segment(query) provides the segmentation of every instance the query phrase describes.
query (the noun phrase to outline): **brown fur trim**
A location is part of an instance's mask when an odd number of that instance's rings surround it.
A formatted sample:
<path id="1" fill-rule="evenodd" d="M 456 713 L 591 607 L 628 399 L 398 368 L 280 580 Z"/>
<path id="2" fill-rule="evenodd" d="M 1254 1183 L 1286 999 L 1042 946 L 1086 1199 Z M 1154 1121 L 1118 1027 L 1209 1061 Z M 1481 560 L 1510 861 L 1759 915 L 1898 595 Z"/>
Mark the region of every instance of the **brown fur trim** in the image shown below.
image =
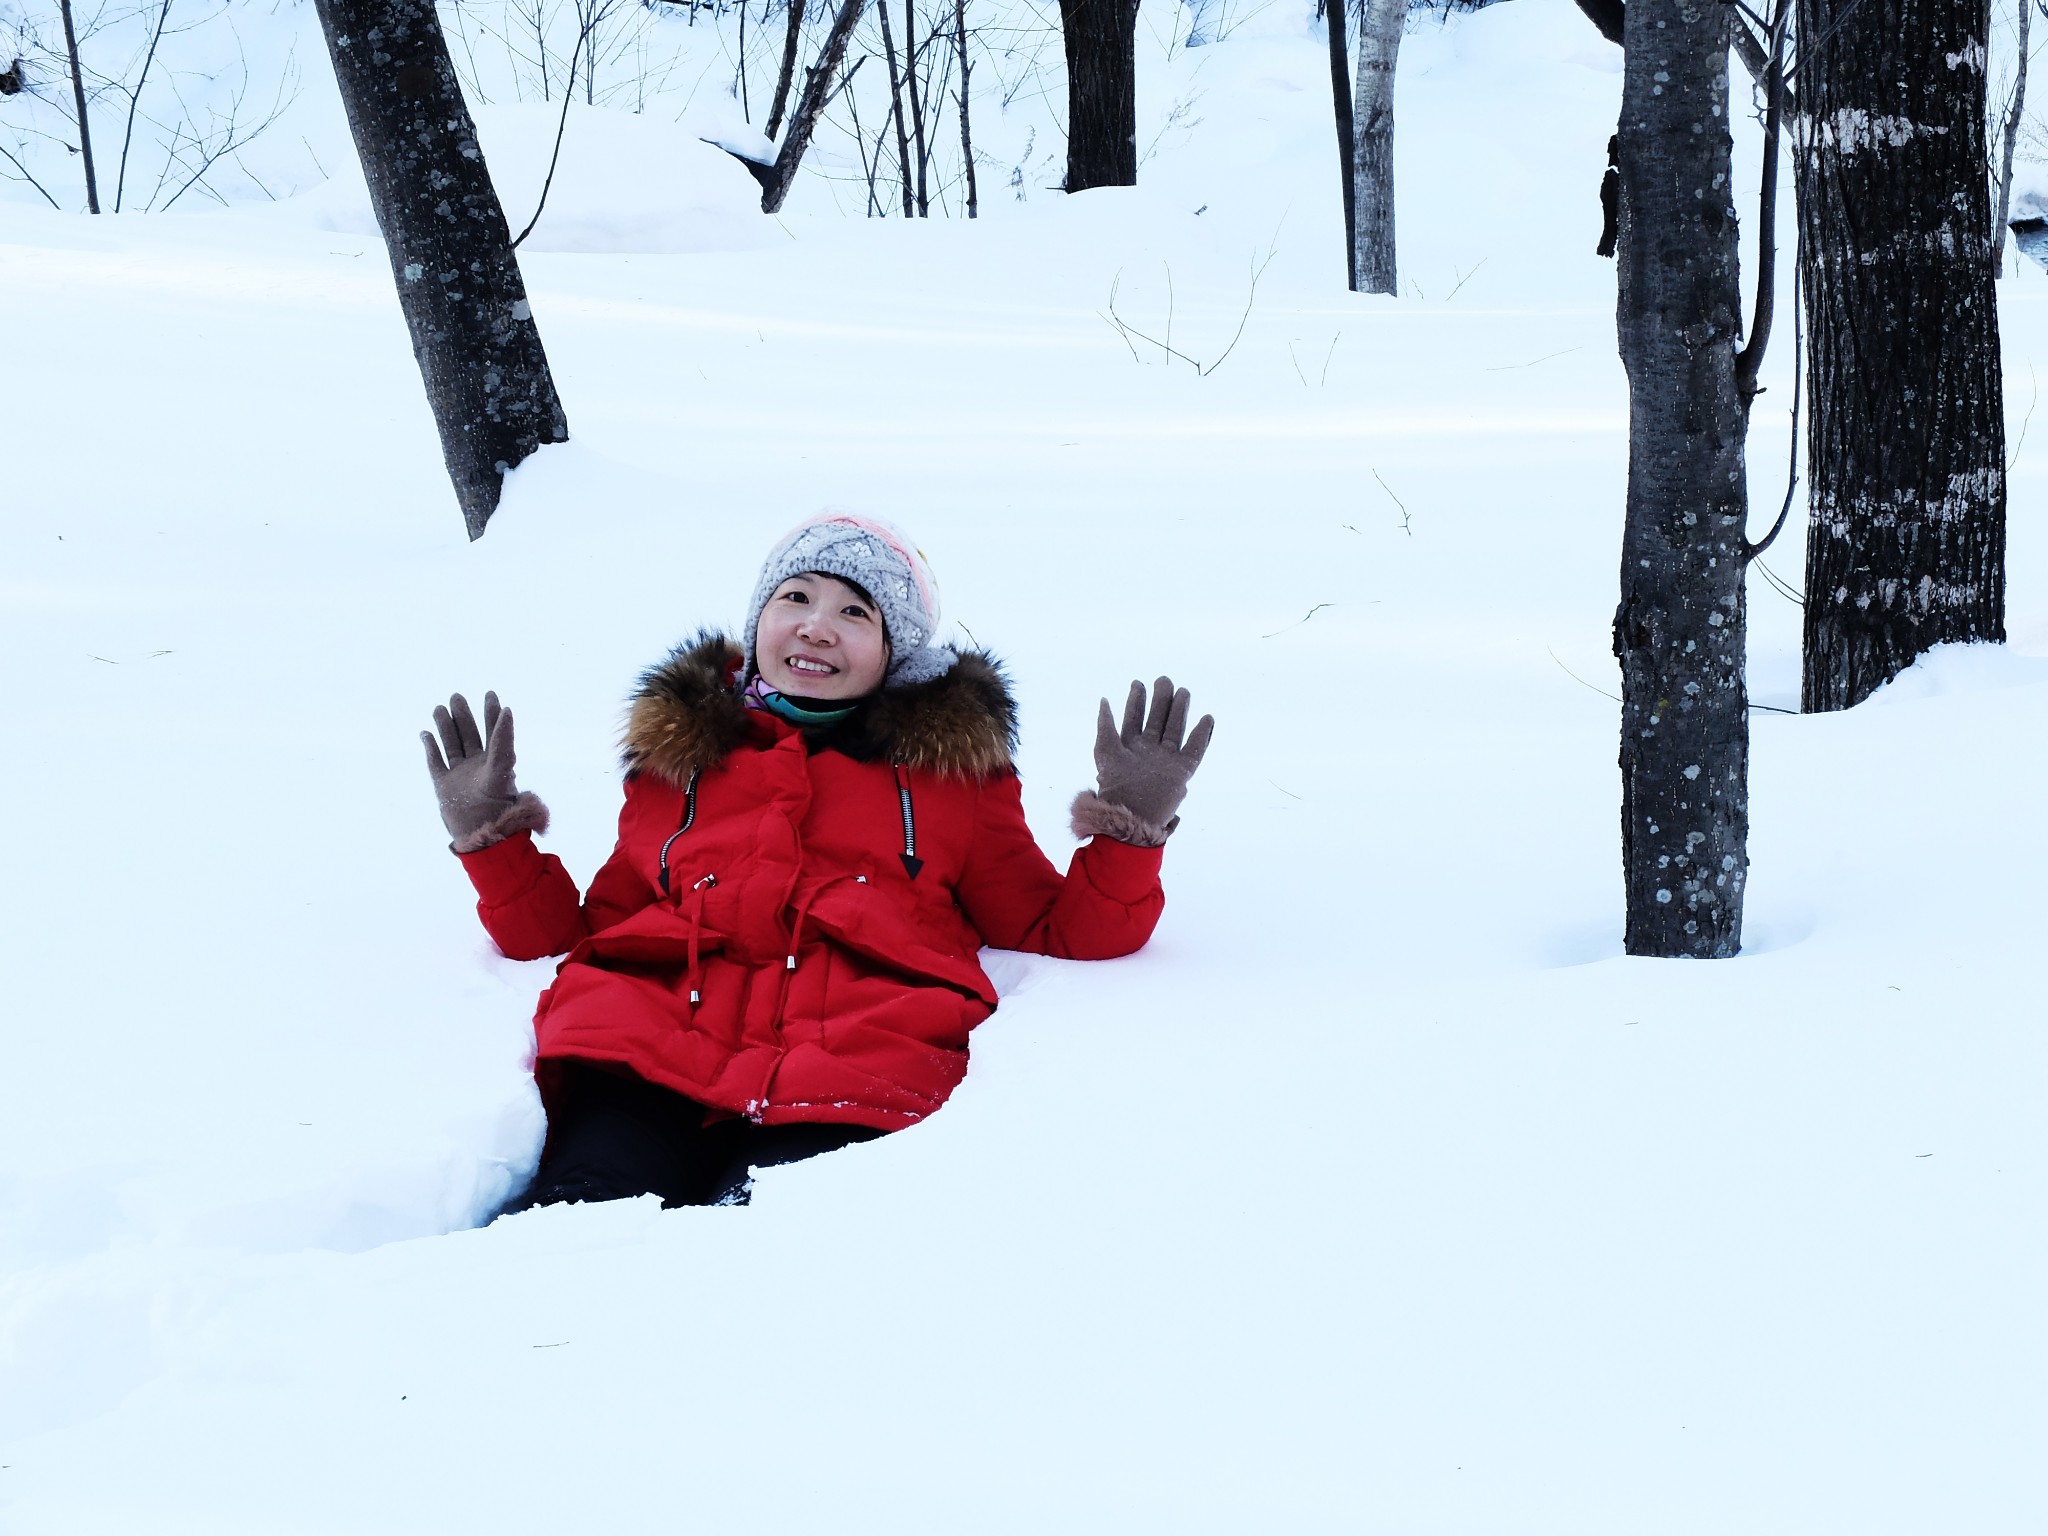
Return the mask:
<path id="1" fill-rule="evenodd" d="M 859 759 L 889 761 L 950 776 L 978 779 L 1010 770 L 1015 742 L 1015 704 L 999 664 L 985 652 L 964 652 L 946 674 L 929 682 L 882 690 L 855 718 L 831 730 L 824 743 Z M 735 686 L 743 652 L 729 638 L 708 630 L 694 636 L 641 678 L 624 734 L 623 747 L 628 772 L 648 772 L 681 787 L 693 772 L 716 765 L 745 736 L 747 711 Z"/>
<path id="2" fill-rule="evenodd" d="M 507 839 L 521 831 L 544 833 L 550 824 L 549 810 L 535 793 L 528 791 L 519 794 L 511 805 L 489 823 L 453 841 L 451 846 L 456 853 L 473 853 Z"/>
<path id="3" fill-rule="evenodd" d="M 675 648 L 664 661 L 642 674 L 621 743 L 628 772 L 648 772 L 681 788 L 693 772 L 711 766 L 724 757 L 746 732 L 746 710 L 733 691 L 732 679 L 743 658 L 739 647 L 725 636 L 707 628 Z"/>
<path id="4" fill-rule="evenodd" d="M 1083 840 L 1096 836 L 1104 836 L 1129 845 L 1141 847 L 1159 847 L 1164 845 L 1179 823 L 1178 816 L 1162 828 L 1142 820 L 1126 807 L 1105 799 L 1094 791 L 1084 791 L 1077 795 L 1070 808 L 1070 825 L 1074 836 Z"/>
<path id="5" fill-rule="evenodd" d="M 832 742 L 857 758 L 879 758 L 952 777 L 987 778 L 1010 770 L 1016 735 L 1015 704 L 999 664 L 986 651 L 963 652 L 945 674 L 928 682 L 883 690 L 846 729 L 846 742 Z"/>

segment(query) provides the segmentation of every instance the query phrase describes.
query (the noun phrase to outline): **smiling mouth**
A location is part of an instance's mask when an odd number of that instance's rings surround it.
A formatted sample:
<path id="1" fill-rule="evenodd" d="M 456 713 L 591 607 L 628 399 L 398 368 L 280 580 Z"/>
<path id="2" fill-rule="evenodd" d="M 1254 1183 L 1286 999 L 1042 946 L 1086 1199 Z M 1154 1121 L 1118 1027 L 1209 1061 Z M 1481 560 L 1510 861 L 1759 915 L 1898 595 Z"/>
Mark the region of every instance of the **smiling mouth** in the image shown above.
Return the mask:
<path id="1" fill-rule="evenodd" d="M 794 656 L 785 659 L 784 666 L 790 671 L 805 675 L 828 676 L 836 673 L 839 669 L 816 659 L 806 656 Z"/>

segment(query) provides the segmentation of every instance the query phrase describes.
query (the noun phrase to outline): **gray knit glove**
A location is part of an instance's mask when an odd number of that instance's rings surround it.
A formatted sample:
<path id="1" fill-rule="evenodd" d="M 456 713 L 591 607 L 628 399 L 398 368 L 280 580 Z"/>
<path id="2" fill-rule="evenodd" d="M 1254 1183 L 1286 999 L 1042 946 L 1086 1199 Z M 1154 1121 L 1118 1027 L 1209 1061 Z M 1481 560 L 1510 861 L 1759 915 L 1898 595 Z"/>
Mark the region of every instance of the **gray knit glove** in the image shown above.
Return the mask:
<path id="1" fill-rule="evenodd" d="M 1119 731 L 1106 698 L 1100 703 L 1095 754 L 1099 788 L 1076 797 L 1071 810 L 1071 824 L 1076 837 L 1106 836 L 1135 846 L 1160 847 L 1178 824 L 1177 812 L 1186 794 L 1188 782 L 1208 748 L 1215 722 L 1205 714 L 1190 732 L 1185 729 L 1191 699 L 1186 689 L 1176 690 L 1168 677 L 1159 677 L 1153 687 L 1148 716 L 1144 684 L 1132 681 Z"/>
<path id="2" fill-rule="evenodd" d="M 549 819 L 547 808 L 534 793 L 517 791 L 514 781 L 514 733 L 512 712 L 502 709 L 495 692 L 486 692 L 484 732 L 480 733 L 465 697 L 454 693 L 447 707 L 435 707 L 434 718 L 441 739 L 439 748 L 430 732 L 421 733 L 442 816 L 456 853 L 478 852 L 523 830 L 546 831 Z"/>

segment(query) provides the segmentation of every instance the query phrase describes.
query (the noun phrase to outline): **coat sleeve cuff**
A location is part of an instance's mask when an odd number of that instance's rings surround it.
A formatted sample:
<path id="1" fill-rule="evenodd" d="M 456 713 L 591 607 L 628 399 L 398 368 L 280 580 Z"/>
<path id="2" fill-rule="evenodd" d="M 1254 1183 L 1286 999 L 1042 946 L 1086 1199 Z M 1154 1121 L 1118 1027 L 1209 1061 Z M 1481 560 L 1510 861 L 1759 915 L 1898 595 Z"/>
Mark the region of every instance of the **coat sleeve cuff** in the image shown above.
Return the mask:
<path id="1" fill-rule="evenodd" d="M 1070 825 L 1075 836 L 1083 840 L 1093 837 L 1108 838 L 1134 847 L 1155 848 L 1162 847 L 1180 822 L 1178 815 L 1162 827 L 1146 821 L 1127 808 L 1092 791 L 1084 791 L 1077 795 L 1070 808 Z"/>
<path id="2" fill-rule="evenodd" d="M 1161 847 L 1136 845 L 1106 836 L 1097 836 L 1076 854 L 1076 864 L 1091 887 L 1101 895 L 1123 906 L 1136 906 L 1156 896 L 1159 891 L 1163 851 Z"/>
<path id="3" fill-rule="evenodd" d="M 528 791 L 519 794 L 509 807 L 490 822 L 454 840 L 450 847 L 460 855 L 467 855 L 499 843 L 522 831 L 545 833 L 550 821 L 548 809 L 535 793 Z"/>
<path id="4" fill-rule="evenodd" d="M 458 850 L 458 855 L 482 903 L 493 908 L 507 905 L 523 894 L 539 881 L 547 869 L 543 857 L 534 846 L 530 829 L 521 829 L 509 836 L 473 851 Z"/>

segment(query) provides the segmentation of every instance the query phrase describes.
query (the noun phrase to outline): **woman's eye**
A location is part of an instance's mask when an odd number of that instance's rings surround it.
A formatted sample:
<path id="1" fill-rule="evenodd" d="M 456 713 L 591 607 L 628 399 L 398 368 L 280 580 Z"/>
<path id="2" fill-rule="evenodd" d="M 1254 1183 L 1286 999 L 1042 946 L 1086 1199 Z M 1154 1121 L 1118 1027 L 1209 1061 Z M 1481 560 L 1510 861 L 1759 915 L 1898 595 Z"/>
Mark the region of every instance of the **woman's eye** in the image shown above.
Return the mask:
<path id="1" fill-rule="evenodd" d="M 801 591 L 791 591 L 784 594 L 784 600 L 799 603 L 808 603 L 808 596 Z"/>
<path id="2" fill-rule="evenodd" d="M 842 611 L 846 616 L 865 619 L 869 617 L 869 612 L 858 604 L 845 607 Z"/>

